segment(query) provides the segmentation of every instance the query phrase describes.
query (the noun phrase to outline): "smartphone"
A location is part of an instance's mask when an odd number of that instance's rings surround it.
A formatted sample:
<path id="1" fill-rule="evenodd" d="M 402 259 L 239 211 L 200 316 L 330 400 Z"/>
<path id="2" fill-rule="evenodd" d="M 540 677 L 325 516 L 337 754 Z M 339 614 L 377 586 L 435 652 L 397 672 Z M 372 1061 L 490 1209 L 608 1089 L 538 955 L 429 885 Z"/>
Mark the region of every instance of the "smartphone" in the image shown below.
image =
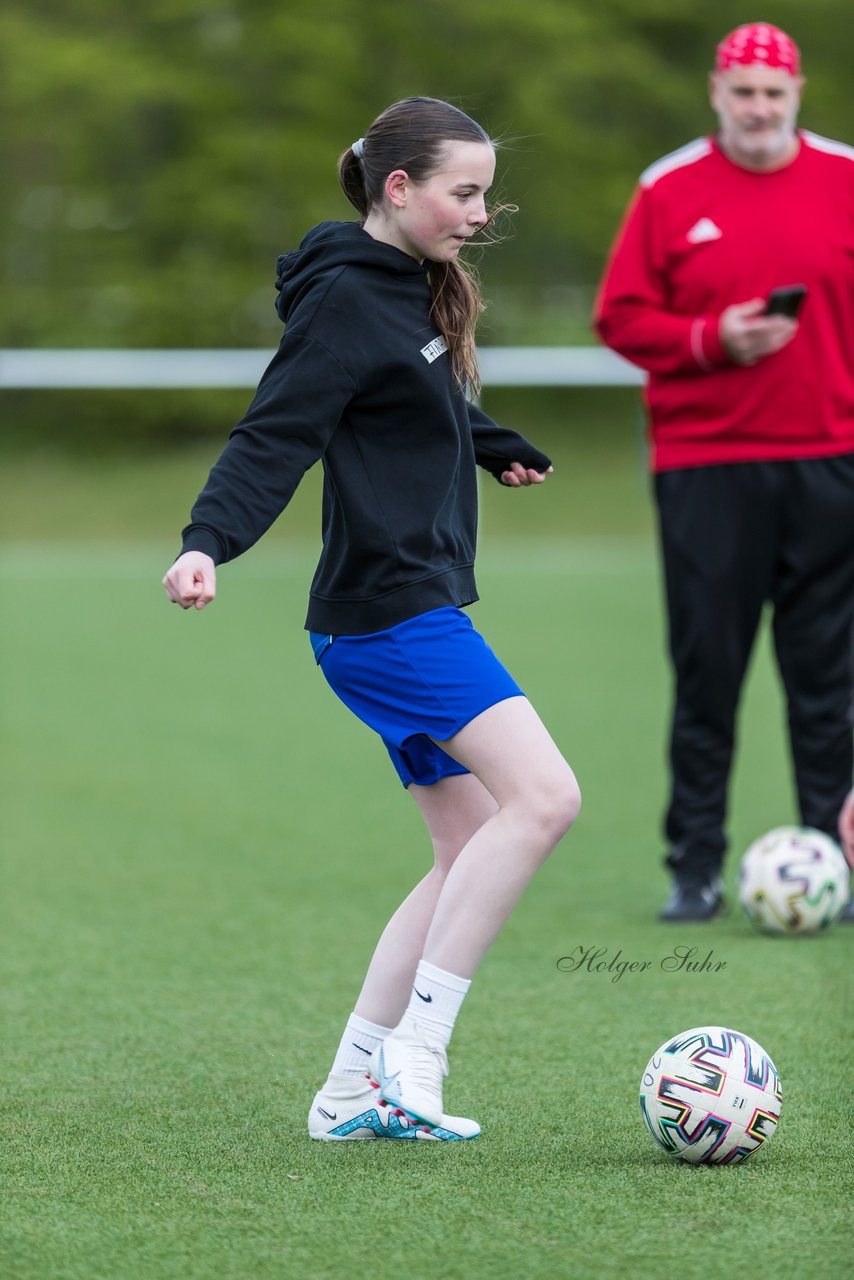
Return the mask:
<path id="1" fill-rule="evenodd" d="M 803 283 L 775 288 L 769 294 L 765 311 L 765 315 L 783 315 L 794 319 L 798 316 L 799 309 L 807 293 L 807 288 Z"/>

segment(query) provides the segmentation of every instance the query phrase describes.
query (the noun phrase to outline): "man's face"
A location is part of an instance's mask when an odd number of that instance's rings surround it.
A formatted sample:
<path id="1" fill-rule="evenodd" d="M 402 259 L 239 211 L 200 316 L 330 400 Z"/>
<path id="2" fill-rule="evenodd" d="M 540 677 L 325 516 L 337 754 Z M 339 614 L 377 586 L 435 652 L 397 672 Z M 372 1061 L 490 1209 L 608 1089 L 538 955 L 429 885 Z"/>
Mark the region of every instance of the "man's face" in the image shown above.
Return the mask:
<path id="1" fill-rule="evenodd" d="M 745 167 L 758 170 L 778 168 L 790 159 L 796 148 L 796 122 L 804 79 L 793 76 L 782 68 L 751 65 L 732 67 L 725 71 L 713 72 L 710 78 L 710 100 L 720 122 L 720 142 L 723 150 L 732 160 Z"/>

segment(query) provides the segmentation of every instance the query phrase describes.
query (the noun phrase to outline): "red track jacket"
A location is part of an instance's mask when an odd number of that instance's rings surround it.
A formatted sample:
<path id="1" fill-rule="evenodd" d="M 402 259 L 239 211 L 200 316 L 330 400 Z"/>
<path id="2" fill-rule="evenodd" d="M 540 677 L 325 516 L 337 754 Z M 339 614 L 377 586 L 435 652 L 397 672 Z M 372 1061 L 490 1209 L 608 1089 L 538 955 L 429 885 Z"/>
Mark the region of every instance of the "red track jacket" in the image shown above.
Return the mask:
<path id="1" fill-rule="evenodd" d="M 606 344 L 650 373 L 646 393 L 652 441 L 652 466 L 655 471 L 708 464 L 830 456 L 854 451 L 854 149 L 801 130 L 799 153 L 785 168 L 762 174 L 731 163 L 712 138 L 698 139 L 652 165 L 643 174 L 612 251 L 597 300 L 594 326 Z M 766 296 L 773 287 L 797 283 L 808 285 L 797 335 L 787 347 L 747 368 L 730 361 L 718 339 L 718 317 L 727 306 Z"/>

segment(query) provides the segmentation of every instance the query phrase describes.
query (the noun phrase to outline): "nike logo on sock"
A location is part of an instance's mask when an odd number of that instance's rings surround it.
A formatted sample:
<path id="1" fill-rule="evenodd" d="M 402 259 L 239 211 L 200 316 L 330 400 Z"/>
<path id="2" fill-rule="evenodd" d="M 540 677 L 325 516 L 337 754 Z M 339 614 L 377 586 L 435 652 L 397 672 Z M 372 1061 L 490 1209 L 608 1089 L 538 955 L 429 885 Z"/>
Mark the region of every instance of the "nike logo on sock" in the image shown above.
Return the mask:
<path id="1" fill-rule="evenodd" d="M 330 1113 L 323 1108 L 319 1106 L 317 1109 L 321 1115 L 325 1118 L 330 1121 L 334 1121 L 337 1117 L 337 1113 Z"/>
<path id="2" fill-rule="evenodd" d="M 352 1045 L 360 1051 L 370 1056 L 371 1050 L 360 1045 L 355 1042 L 351 1042 Z"/>
<path id="3" fill-rule="evenodd" d="M 417 996 L 423 1001 L 428 1003 L 432 1002 L 433 997 L 429 994 L 425 996 L 416 988 L 412 988 Z"/>

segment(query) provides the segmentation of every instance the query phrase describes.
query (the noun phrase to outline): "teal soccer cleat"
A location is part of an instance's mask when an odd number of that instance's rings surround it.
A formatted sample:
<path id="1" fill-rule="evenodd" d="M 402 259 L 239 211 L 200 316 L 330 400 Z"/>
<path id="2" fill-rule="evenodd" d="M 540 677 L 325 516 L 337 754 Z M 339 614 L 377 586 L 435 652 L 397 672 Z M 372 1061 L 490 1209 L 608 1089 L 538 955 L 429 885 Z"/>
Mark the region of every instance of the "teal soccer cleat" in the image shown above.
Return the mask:
<path id="1" fill-rule="evenodd" d="M 380 1097 L 390 1105 L 399 1108 L 414 1122 L 431 1125 L 441 1125 L 443 1116 L 443 1079 L 448 1073 L 447 1054 L 443 1043 L 425 1026 L 408 1014 L 374 1051 L 370 1061 L 370 1077 L 379 1087 Z"/>
<path id="2" fill-rule="evenodd" d="M 472 1119 L 442 1115 L 440 1125 L 428 1125 L 410 1120 L 403 1112 L 380 1097 L 378 1086 L 368 1079 L 361 1080 L 350 1076 L 339 1076 L 330 1078 L 314 1099 L 308 1118 L 308 1130 L 311 1138 L 324 1141 L 375 1139 L 432 1140 L 463 1140 L 475 1138 L 480 1134 L 480 1126 Z"/>

